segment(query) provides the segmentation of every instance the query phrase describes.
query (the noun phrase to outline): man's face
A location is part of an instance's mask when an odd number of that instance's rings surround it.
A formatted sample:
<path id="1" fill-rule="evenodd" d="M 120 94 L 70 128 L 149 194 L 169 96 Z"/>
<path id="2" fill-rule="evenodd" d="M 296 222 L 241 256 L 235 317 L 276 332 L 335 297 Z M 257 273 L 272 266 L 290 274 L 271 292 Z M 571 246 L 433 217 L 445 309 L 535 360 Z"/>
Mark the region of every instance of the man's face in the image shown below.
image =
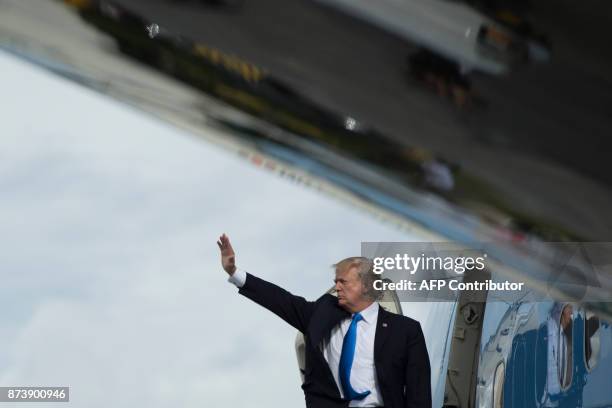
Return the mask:
<path id="1" fill-rule="evenodd" d="M 335 281 L 335 287 L 338 297 L 338 304 L 346 310 L 351 312 L 358 311 L 363 304 L 368 302 L 364 295 L 365 288 L 360 279 L 356 267 L 352 267 L 344 270 L 336 270 Z"/>

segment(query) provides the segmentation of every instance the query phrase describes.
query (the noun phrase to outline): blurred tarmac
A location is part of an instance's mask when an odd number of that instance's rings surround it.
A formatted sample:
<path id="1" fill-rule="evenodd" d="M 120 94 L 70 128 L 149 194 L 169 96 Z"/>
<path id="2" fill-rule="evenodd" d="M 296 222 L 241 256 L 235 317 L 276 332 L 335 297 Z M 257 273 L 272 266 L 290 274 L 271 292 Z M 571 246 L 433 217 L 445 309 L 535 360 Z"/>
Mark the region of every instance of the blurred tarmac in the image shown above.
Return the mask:
<path id="1" fill-rule="evenodd" d="M 119 0 L 122 4 L 170 30 L 234 54 L 265 68 L 324 106 L 372 125 L 394 140 L 407 145 L 426 148 L 491 182 L 508 200 L 527 213 L 553 220 L 593 240 L 612 239 L 612 220 L 607 209 L 612 207 L 612 173 L 609 169 L 608 154 L 612 149 L 612 57 L 608 47 L 606 28 L 612 25 L 612 4 L 601 1 L 585 4 L 566 1 L 534 1 L 532 14 L 538 30 L 545 32 L 552 42 L 553 56 L 550 63 L 522 67 L 507 77 L 473 76 L 473 89 L 486 106 L 467 111 L 461 110 L 407 77 L 405 58 L 418 47 L 371 26 L 309 1 L 245 0 L 240 7 L 211 6 L 199 1 L 183 1 L 179 9 L 173 2 L 161 0 Z"/>

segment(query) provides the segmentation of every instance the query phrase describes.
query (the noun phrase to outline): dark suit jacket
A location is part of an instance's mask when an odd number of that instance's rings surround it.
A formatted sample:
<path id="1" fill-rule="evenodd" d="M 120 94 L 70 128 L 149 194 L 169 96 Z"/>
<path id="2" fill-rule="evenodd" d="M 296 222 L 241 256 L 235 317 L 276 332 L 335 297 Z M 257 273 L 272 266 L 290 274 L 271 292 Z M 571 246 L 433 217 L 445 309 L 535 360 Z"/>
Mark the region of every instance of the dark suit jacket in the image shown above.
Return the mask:
<path id="1" fill-rule="evenodd" d="M 312 303 L 281 288 L 247 273 L 246 283 L 238 292 L 278 315 L 305 335 L 305 381 L 302 387 L 305 393 L 307 408 L 341 408 L 348 407 L 348 401 L 342 400 L 337 386 L 330 369 L 319 346 L 322 340 L 330 337 L 332 328 L 351 314 L 338 306 L 337 297 L 327 294 Z M 430 366 L 429 358 L 420 324 L 416 321 L 407 317 L 387 312 L 381 307 L 379 311 L 374 348 L 374 360 L 381 393 L 386 408 L 431 408 Z"/>

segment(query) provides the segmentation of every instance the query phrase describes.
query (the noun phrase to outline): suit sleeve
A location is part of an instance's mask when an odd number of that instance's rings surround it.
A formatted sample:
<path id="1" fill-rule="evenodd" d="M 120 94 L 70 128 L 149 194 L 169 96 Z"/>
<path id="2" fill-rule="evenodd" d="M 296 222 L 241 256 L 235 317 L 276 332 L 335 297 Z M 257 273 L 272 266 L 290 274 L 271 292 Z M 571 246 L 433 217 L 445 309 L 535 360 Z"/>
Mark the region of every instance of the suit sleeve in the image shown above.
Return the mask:
<path id="1" fill-rule="evenodd" d="M 247 273 L 246 283 L 239 289 L 239 293 L 274 313 L 299 331 L 303 333 L 305 332 L 315 307 L 315 302 L 307 301 L 302 297 L 294 295 L 282 288 L 278 286 Z"/>
<path id="2" fill-rule="evenodd" d="M 431 372 L 429 358 L 423 333 L 420 324 L 417 323 L 415 334 L 408 344 L 408 357 L 405 376 L 406 398 L 406 408 L 431 408 L 432 404 L 431 389 Z"/>

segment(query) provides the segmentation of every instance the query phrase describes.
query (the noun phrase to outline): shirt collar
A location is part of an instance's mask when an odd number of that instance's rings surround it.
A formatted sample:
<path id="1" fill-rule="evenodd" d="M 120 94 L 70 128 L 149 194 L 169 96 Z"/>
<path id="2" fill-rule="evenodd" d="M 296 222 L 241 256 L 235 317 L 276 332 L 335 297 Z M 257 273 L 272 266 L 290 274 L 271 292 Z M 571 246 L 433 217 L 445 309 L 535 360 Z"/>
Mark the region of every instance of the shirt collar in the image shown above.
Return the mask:
<path id="1" fill-rule="evenodd" d="M 359 313 L 362 315 L 364 321 L 369 324 L 373 322 L 378 315 L 380 305 L 375 300 L 373 303 Z"/>

